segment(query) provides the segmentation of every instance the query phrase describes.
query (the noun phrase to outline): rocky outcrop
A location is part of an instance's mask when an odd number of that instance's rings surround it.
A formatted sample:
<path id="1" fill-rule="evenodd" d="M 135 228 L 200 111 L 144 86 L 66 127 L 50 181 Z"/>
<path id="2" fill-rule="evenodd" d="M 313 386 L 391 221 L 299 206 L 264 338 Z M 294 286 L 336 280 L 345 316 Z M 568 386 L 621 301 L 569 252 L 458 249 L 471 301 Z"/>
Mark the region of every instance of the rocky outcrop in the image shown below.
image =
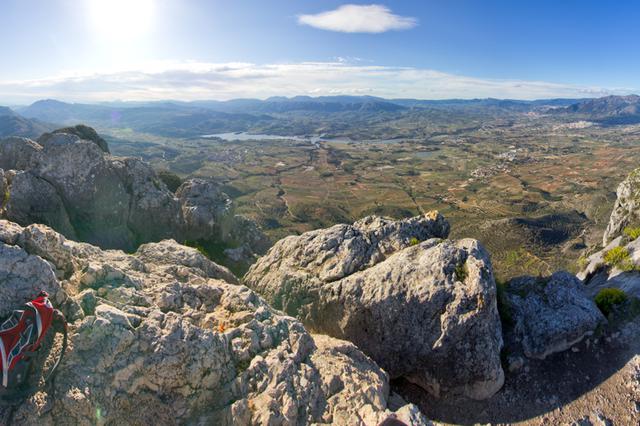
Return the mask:
<path id="1" fill-rule="evenodd" d="M 353 342 L 376 361 L 394 377 L 405 377 L 436 395 L 448 393 L 460 393 L 475 399 L 488 398 L 501 387 L 504 379 L 499 356 L 502 345 L 501 327 L 496 305 L 496 290 L 488 254 L 476 240 L 445 241 L 432 237 L 446 238 L 450 227 L 441 215 L 432 213 L 426 216 L 399 221 L 375 217 L 366 218 L 351 225 L 340 225 L 283 239 L 252 267 L 245 277 L 245 283 L 266 297 L 273 306 L 299 318 L 312 330 Z"/>
<path id="2" fill-rule="evenodd" d="M 598 325 L 605 321 L 604 317 L 593 301 L 584 293 L 582 282 L 570 273 L 561 271 L 547 278 L 531 277 L 522 277 L 511 280 L 507 286 L 506 297 L 513 326 L 513 332 L 515 339 L 522 347 L 524 354 L 530 358 L 544 359 L 550 354 L 566 350 L 594 332 Z"/>
<path id="3" fill-rule="evenodd" d="M 582 279 L 586 285 L 585 289 L 589 295 L 594 296 L 603 288 L 617 288 L 622 290 L 628 295 L 640 298 L 640 238 L 632 240 L 624 236 L 619 236 L 611 241 L 605 248 L 589 256 L 586 260 L 586 265 L 582 271 L 578 274 L 578 278 Z M 614 249 L 619 250 L 621 254 L 619 261 L 615 264 L 608 264 L 605 258 L 606 254 Z"/>
<path id="4" fill-rule="evenodd" d="M 28 172 L 20 171 L 13 176 L 11 184 L 11 193 L 8 192 L 5 215 L 18 223 L 45 223 L 71 238 L 77 238 L 76 233 L 70 222 L 64 203 L 55 188 L 45 180 Z"/>
<path id="5" fill-rule="evenodd" d="M 38 143 L 44 146 L 48 138 L 49 138 L 54 134 L 72 134 L 79 137 L 80 139 L 93 142 L 103 151 L 110 154 L 110 151 L 107 142 L 92 128 L 88 126 L 80 124 L 72 127 L 68 127 L 56 130 L 51 133 L 45 133 L 37 139 Z"/>
<path id="6" fill-rule="evenodd" d="M 20 224 L 42 223 L 52 227 L 70 238 L 82 240 L 106 248 L 115 248 L 133 251 L 142 243 L 170 238 L 181 241 L 194 240 L 216 246 L 221 253 L 225 248 L 241 249 L 242 257 L 237 254 L 228 258 L 235 262 L 251 262 L 255 253 L 263 253 L 270 243 L 253 221 L 234 214 L 230 199 L 213 182 L 201 180 L 185 182 L 178 192 L 179 198 L 169 191 L 148 164 L 134 158 L 121 158 L 109 156 L 106 142 L 91 129 L 83 125 L 72 128 L 43 135 L 37 142 L 22 138 L 9 138 L 0 141 L 0 169 L 18 171 L 8 186 L 9 198 L 4 202 L 3 216 Z"/>
<path id="7" fill-rule="evenodd" d="M 228 245 L 227 256 L 230 260 L 236 263 L 253 263 L 255 253 L 264 253 L 270 246 L 269 240 L 260 230 L 255 222 L 247 218 L 234 213 L 231 201 L 227 195 L 221 191 L 220 186 L 210 180 L 200 179 L 191 179 L 182 184 L 175 193 L 180 203 L 182 216 L 184 220 L 184 235 L 186 239 L 197 242 L 207 248 L 207 241 L 216 241 Z"/>
<path id="8" fill-rule="evenodd" d="M 628 176 L 617 188 L 617 198 L 607 227 L 603 237 L 603 247 L 616 237 L 621 235 L 625 227 L 630 226 L 640 226 L 640 169 L 637 169 Z"/>
<path id="9" fill-rule="evenodd" d="M 281 309 L 292 315 L 298 315 L 299 299 L 303 299 L 305 295 L 327 283 L 338 280 L 381 261 L 388 255 L 418 242 L 431 238 L 447 238 L 449 231 L 449 223 L 439 213 L 431 213 L 426 216 L 396 221 L 375 216 L 367 217 L 351 225 L 341 224 L 330 228 L 311 231 L 298 236 L 289 236 L 277 242 L 251 269 L 245 277 L 245 281 L 274 303 L 274 307 Z"/>
<path id="10" fill-rule="evenodd" d="M 24 170 L 30 168 L 33 163 L 33 159 L 38 157 L 43 148 L 42 146 L 31 140 L 26 138 L 16 137 L 11 137 L 0 140 L 0 168 L 6 170 L 14 169 L 19 170 Z"/>
<path id="11" fill-rule="evenodd" d="M 640 297 L 640 239 L 635 238 L 640 227 L 640 169 L 636 169 L 617 187 L 617 198 L 607 228 L 603 237 L 603 249 L 591 254 L 585 259 L 578 277 L 585 282 L 587 293 L 594 297 L 602 288 L 617 288 L 622 290 L 630 296 Z"/>
<path id="12" fill-rule="evenodd" d="M 24 228 L 7 221 L 0 222 L 0 315 L 18 307 L 43 288 L 51 294 L 53 302 L 64 310 L 70 322 L 70 345 L 55 383 L 55 399 L 50 391 L 43 390 L 18 407 L 14 418 L 15 424 L 219 424 L 302 425 L 306 424 L 375 425 L 392 415 L 410 425 L 426 425 L 427 421 L 414 406 L 405 406 L 395 412 L 388 409 L 389 387 L 388 375 L 351 343 L 324 336 L 312 336 L 299 321 L 276 312 L 249 288 L 222 280 L 231 277 L 229 271 L 211 262 L 195 250 L 170 241 L 143 245 L 133 256 L 117 251 L 104 251 L 88 244 L 70 241 L 45 226 L 34 225 Z M 50 356 L 57 356 L 55 345 Z"/>

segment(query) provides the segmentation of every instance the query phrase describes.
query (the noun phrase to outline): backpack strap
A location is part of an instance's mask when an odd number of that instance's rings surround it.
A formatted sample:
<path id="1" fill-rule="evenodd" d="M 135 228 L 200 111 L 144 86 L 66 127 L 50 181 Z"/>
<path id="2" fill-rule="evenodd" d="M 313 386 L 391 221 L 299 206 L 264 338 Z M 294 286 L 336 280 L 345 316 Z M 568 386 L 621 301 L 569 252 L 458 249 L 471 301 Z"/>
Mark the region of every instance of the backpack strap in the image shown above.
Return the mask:
<path id="1" fill-rule="evenodd" d="M 55 328 L 60 328 L 63 335 L 63 340 L 61 349 L 60 354 L 57 360 L 50 370 L 44 382 L 53 384 L 57 370 L 63 358 L 67 348 L 68 344 L 68 326 L 63 313 L 56 309 L 53 314 L 53 324 Z M 53 390 L 53 385 L 51 385 Z"/>

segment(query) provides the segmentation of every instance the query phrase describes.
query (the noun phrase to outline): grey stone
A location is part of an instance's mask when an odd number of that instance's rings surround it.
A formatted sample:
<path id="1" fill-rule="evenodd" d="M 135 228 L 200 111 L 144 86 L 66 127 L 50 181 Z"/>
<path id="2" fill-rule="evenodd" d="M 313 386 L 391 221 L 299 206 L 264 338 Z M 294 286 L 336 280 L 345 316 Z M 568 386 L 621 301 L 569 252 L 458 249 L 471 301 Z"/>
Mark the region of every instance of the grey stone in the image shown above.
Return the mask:
<path id="1" fill-rule="evenodd" d="M 522 277 L 511 280 L 508 284 L 506 295 L 514 324 L 514 333 L 521 342 L 525 355 L 530 358 L 543 359 L 550 354 L 566 350 L 587 336 L 591 335 L 598 325 L 606 320 L 593 301 L 584 293 L 581 281 L 568 272 L 559 271 L 547 278 Z"/>
<path id="2" fill-rule="evenodd" d="M 396 221 L 374 217 L 367 218 L 352 225 L 341 225 L 281 240 L 253 266 L 245 277 L 245 282 L 264 296 L 276 307 L 301 319 L 311 330 L 351 341 L 380 364 L 393 377 L 405 377 L 436 395 L 443 393 L 460 393 L 480 400 L 492 395 L 502 386 L 504 378 L 499 356 L 502 345 L 501 327 L 496 306 L 496 290 L 488 254 L 476 240 L 444 241 L 430 237 L 446 237 L 449 228 L 443 217 L 435 213 L 428 216 Z M 415 245 L 413 238 L 427 241 Z"/>
<path id="3" fill-rule="evenodd" d="M 70 316 L 69 348 L 55 382 L 55 404 L 49 387 L 17 406 L 14 418 L 16 424 L 206 424 L 297 425 L 304 424 L 375 425 L 393 414 L 410 425 L 423 426 L 430 424 L 415 406 L 406 404 L 393 411 L 388 408 L 389 380 L 387 373 L 351 343 L 324 336 L 313 336 L 296 320 L 272 309 L 249 288 L 212 277 L 224 270 L 195 255 L 194 250 L 171 241 L 145 245 L 133 256 L 114 250 L 105 251 L 88 244 L 70 241 L 43 225 L 32 225 L 25 229 L 8 221 L 0 221 L 0 236 L 14 244 L 0 243 L 0 316 L 20 305 L 23 297 L 33 297 L 34 287 L 44 286 L 53 296 L 54 302 L 69 314 L 68 305 L 55 302 L 66 298 L 83 307 L 86 315 Z M 55 278 L 53 268 L 70 272 L 63 284 Z M 167 298 L 172 299 L 170 311 L 162 308 Z M 87 290 L 87 281 L 97 288 Z M 48 355 L 53 359 L 58 353 L 54 350 Z"/>

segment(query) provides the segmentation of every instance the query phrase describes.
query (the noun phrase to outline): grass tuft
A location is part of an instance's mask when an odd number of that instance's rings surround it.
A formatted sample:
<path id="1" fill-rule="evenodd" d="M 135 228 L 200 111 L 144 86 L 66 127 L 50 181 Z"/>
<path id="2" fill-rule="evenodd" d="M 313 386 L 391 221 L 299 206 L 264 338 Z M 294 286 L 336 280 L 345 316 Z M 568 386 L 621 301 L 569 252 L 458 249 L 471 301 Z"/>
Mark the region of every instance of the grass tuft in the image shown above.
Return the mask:
<path id="1" fill-rule="evenodd" d="M 635 267 L 631 261 L 629 251 L 624 247 L 619 246 L 611 249 L 606 252 L 603 257 L 606 264 L 612 267 L 617 267 L 626 271 L 631 270 Z"/>
<path id="2" fill-rule="evenodd" d="M 456 280 L 461 281 L 459 282 L 464 282 L 468 275 L 468 269 L 467 267 L 466 262 L 464 263 L 457 264 L 454 271 Z"/>
<path id="3" fill-rule="evenodd" d="M 633 227 L 629 226 L 623 229 L 624 234 L 628 236 L 631 240 L 634 240 L 640 237 L 640 226 L 636 227 Z"/>
<path id="4" fill-rule="evenodd" d="M 614 306 L 620 305 L 626 302 L 628 298 L 625 292 L 619 289 L 615 288 L 604 288 L 599 291 L 594 300 L 596 304 L 603 314 L 607 317 L 612 311 Z"/>

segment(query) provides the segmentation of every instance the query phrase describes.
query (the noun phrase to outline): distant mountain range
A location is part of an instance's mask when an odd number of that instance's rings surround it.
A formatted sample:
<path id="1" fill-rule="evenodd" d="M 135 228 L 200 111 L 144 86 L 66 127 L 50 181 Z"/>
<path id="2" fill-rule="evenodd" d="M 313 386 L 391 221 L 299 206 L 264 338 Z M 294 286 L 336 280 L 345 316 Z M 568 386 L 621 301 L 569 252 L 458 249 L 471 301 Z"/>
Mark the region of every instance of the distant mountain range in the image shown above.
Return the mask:
<path id="1" fill-rule="evenodd" d="M 640 96 L 636 95 L 630 95 L 628 96 L 610 96 L 594 99 L 589 99 L 578 102 L 567 107 L 560 111 L 564 113 L 577 114 L 586 116 L 595 121 L 610 125 L 621 124 L 629 124 L 640 123 Z"/>
<path id="2" fill-rule="evenodd" d="M 610 125 L 640 122 L 640 96 L 626 96 L 611 96 L 594 99 L 556 99 L 527 101 L 503 99 L 454 99 L 442 100 L 386 99 L 370 96 L 272 97 L 264 100 L 254 99 L 237 99 L 226 101 L 206 101 L 114 102 L 93 104 L 67 103 L 51 99 L 38 101 L 28 106 L 14 109 L 0 108 L 0 136 L 13 135 L 34 136 L 57 127 L 46 123 L 54 123 L 59 126 L 83 123 L 102 128 L 130 128 L 138 131 L 173 137 L 190 137 L 205 134 L 246 131 L 261 131 L 282 134 L 301 134 L 318 127 L 318 121 L 339 119 L 348 123 L 357 121 L 364 122 L 373 118 L 392 119 L 412 114 L 427 118 L 430 111 L 462 116 L 471 113 L 476 116 L 526 113 L 536 111 L 563 119 L 572 115 Z"/>
<path id="3" fill-rule="evenodd" d="M 0 137 L 15 136 L 34 138 L 39 136 L 43 133 L 53 130 L 55 126 L 45 123 L 35 119 L 28 119 L 19 115 L 9 108 L 5 107 L 0 107 Z"/>

